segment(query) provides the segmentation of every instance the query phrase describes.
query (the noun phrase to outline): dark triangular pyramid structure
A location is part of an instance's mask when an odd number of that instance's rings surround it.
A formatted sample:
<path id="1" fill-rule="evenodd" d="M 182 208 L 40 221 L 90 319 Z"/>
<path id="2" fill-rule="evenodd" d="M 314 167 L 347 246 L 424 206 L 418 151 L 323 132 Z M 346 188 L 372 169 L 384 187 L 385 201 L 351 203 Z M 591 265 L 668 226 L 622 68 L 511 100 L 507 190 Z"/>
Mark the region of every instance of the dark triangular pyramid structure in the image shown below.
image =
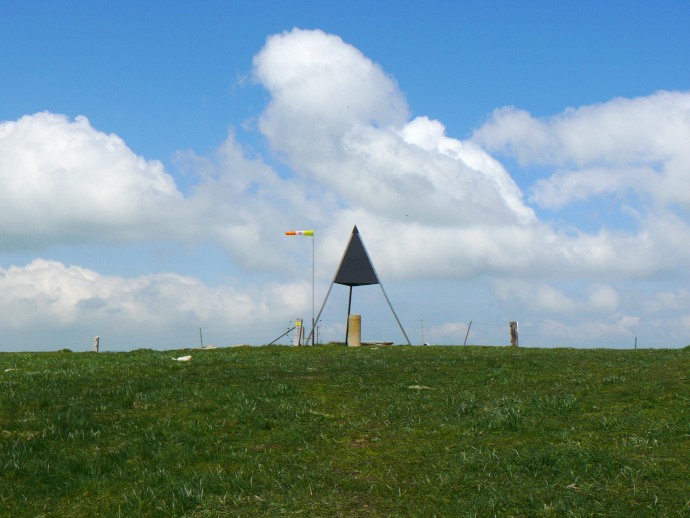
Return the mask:
<path id="1" fill-rule="evenodd" d="M 385 298 L 408 344 L 411 345 L 409 340 L 388 298 L 361 239 L 358 229 L 354 226 L 350 240 L 345 250 L 338 269 L 330 286 L 320 310 L 315 320 L 314 327 L 318 322 L 334 283 L 350 287 L 348 303 L 348 326 L 346 332 L 345 342 L 347 345 L 349 332 L 349 322 L 352 294 L 352 287 L 376 284 L 380 285 Z M 314 332 L 313 327 L 306 343 L 310 340 Z"/>
<path id="2" fill-rule="evenodd" d="M 349 286 L 357 286 L 379 284 L 379 280 L 363 244 L 357 227 L 355 226 L 337 272 L 333 281 L 334 283 Z"/>

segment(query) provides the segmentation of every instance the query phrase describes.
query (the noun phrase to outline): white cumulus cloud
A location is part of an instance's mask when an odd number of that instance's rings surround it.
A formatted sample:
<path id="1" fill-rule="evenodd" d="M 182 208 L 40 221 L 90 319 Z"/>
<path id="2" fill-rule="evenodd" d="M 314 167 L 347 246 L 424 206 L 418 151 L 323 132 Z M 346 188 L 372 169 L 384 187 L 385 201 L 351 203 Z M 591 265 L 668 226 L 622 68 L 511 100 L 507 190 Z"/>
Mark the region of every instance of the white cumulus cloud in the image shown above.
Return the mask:
<path id="1" fill-rule="evenodd" d="M 0 268 L 0 331 L 10 331 L 35 326 L 57 332 L 69 328 L 82 338 L 97 334 L 105 338 L 124 335 L 136 343 L 151 334 L 155 336 L 165 332 L 188 331 L 205 325 L 222 323 L 226 328 L 225 334 L 231 336 L 233 326 L 240 327 L 245 337 L 250 328 L 260 321 L 266 325 L 266 329 L 258 328 L 259 338 L 268 341 L 273 329 L 279 329 L 279 323 L 293 318 L 299 307 L 305 307 L 310 290 L 306 283 L 271 283 L 251 289 L 238 289 L 228 285 L 216 287 L 207 286 L 195 278 L 172 273 L 160 273 L 130 278 L 101 274 L 86 268 L 43 259 L 37 259 L 26 265 Z"/>
<path id="2" fill-rule="evenodd" d="M 133 153 L 119 136 L 103 133 L 93 128 L 84 116 L 72 120 L 59 114 L 39 113 L 25 116 L 16 121 L 0 122 L 0 180 L 4 188 L 0 191 L 0 247 L 7 249 L 71 241 L 131 239 L 150 235 L 146 230 L 153 225 L 164 227 L 181 197 L 172 178 L 166 173 L 161 162 L 147 160 Z"/>
<path id="3" fill-rule="evenodd" d="M 474 139 L 488 149 L 514 156 L 525 165 L 534 164 L 554 167 L 557 172 L 552 176 L 538 181 L 534 186 L 531 198 L 538 204 L 549 207 L 560 207 L 574 200 L 579 200 L 604 193 L 621 192 L 632 189 L 653 197 L 659 203 L 680 205 L 686 208 L 690 207 L 690 191 L 686 188 L 690 161 L 690 93 L 661 91 L 648 96 L 631 99 L 618 98 L 604 103 L 567 110 L 551 118 L 537 119 L 525 111 L 510 107 L 496 110 L 490 120 L 475 132 Z"/>

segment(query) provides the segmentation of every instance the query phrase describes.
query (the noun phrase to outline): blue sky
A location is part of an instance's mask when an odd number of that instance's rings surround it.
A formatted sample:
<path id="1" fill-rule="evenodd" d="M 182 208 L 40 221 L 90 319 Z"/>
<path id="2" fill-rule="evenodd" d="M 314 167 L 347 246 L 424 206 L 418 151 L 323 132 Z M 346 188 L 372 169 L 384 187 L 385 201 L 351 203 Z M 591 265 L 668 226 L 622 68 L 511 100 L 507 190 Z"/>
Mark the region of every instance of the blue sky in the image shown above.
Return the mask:
<path id="1" fill-rule="evenodd" d="M 413 342 L 462 343 L 471 319 L 470 344 L 507 344 L 509 320 L 520 320 L 522 344 L 536 346 L 629 347 L 637 336 L 642 346 L 675 347 L 690 343 L 690 291 L 686 289 L 690 202 L 684 191 L 690 172 L 690 33 L 690 2 L 1 2 L 0 6 L 0 178 L 6 187 L 0 203 L 0 350 L 87 348 L 96 334 L 107 349 L 195 346 L 200 326 L 216 345 L 269 342 L 297 317 L 311 316 L 311 242 L 282 236 L 284 229 L 316 229 L 316 304 L 320 306 L 353 225 L 357 224 L 389 296 Z M 377 288 L 355 289 L 355 311 L 362 313 L 364 339 L 403 340 Z M 333 291 L 321 324 L 324 340 L 342 338 L 346 288 Z"/>

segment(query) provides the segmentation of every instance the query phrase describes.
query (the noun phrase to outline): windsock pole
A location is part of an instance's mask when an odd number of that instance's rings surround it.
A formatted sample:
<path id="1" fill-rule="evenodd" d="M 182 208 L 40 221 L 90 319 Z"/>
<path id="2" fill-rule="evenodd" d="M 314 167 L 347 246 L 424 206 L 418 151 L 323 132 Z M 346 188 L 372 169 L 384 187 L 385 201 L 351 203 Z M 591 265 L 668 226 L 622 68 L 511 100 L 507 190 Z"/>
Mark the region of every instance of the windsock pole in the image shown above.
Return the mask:
<path id="1" fill-rule="evenodd" d="M 312 237 L 312 329 L 310 334 L 312 345 L 314 345 L 315 333 L 314 334 L 315 326 L 314 310 L 315 308 L 315 247 L 314 230 L 294 230 L 290 231 L 286 231 L 285 236 L 308 236 Z M 304 343 L 308 345 L 309 338 Z"/>

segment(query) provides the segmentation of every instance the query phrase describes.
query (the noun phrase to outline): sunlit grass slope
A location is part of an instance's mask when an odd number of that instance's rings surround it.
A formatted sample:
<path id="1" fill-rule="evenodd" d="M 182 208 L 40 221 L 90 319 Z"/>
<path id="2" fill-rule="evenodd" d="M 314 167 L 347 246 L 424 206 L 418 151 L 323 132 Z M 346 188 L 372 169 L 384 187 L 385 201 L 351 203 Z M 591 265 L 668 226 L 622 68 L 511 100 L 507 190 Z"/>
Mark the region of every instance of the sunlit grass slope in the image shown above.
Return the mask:
<path id="1" fill-rule="evenodd" d="M 690 516 L 690 350 L 635 350 L 518 349 L 493 347 L 268 347 L 164 352 L 143 350 L 126 353 L 0 353 L 0 516 L 274 516 L 297 513 L 314 516 Z M 176 362 L 171 358 L 191 353 L 191 362 Z"/>

